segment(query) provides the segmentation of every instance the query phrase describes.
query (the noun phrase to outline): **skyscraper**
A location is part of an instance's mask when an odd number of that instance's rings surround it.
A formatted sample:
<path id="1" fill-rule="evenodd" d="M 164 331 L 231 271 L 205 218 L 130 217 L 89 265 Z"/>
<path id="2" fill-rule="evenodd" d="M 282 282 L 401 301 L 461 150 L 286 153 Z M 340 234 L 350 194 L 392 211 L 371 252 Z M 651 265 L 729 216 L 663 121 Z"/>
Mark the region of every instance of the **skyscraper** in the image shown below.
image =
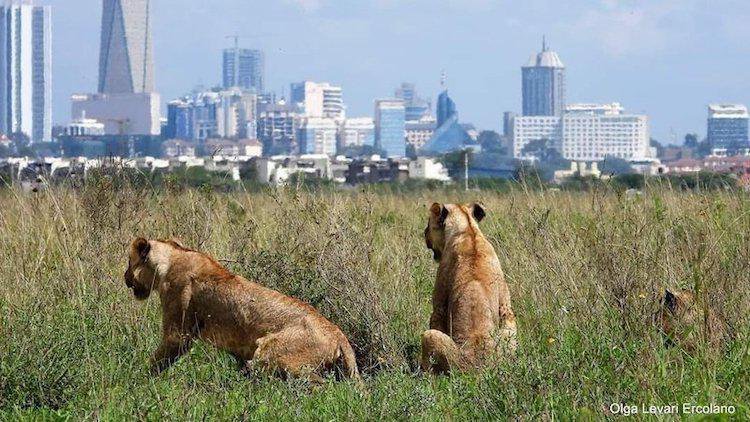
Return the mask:
<path id="1" fill-rule="evenodd" d="M 159 135 L 161 131 L 160 118 L 160 97 L 154 90 L 153 54 L 150 27 L 150 0 L 103 0 L 98 94 L 76 94 L 72 96 L 72 119 L 78 119 L 84 114 L 105 124 L 106 135 L 139 135 L 152 136 Z"/>
<path id="2" fill-rule="evenodd" d="M 323 117 L 335 119 L 341 122 L 345 117 L 345 107 L 343 101 L 343 92 L 340 86 L 333 85 L 327 82 L 318 83 L 310 81 L 291 84 L 291 104 L 296 105 L 308 117 Z"/>
<path id="3" fill-rule="evenodd" d="M 407 122 L 416 122 L 430 115 L 430 102 L 419 97 L 416 91 L 415 84 L 403 82 L 399 88 L 397 88 L 395 94 L 396 98 L 404 100 Z"/>
<path id="4" fill-rule="evenodd" d="M 446 89 L 439 95 L 438 100 L 436 113 L 437 115 L 437 122 L 438 126 L 442 126 L 450 119 L 454 116 L 458 117 L 457 116 L 457 111 L 456 106 L 454 101 L 449 97 L 447 89 Z"/>
<path id="5" fill-rule="evenodd" d="M 532 56 L 527 64 L 522 67 L 522 80 L 523 116 L 561 116 L 565 106 L 565 67 L 557 54 L 549 49 L 543 40 L 542 52 Z"/>
<path id="6" fill-rule="evenodd" d="M 375 109 L 375 113 L 376 147 L 384 151 L 387 157 L 406 157 L 405 120 L 405 108 L 403 100 L 397 99 L 382 99 L 376 100 Z"/>
<path id="7" fill-rule="evenodd" d="M 265 65 L 265 58 L 263 52 L 259 50 L 249 49 L 242 49 L 236 46 L 233 48 L 228 48 L 223 51 L 223 84 L 224 88 L 239 87 L 248 90 L 255 90 L 256 93 L 264 93 Z"/>
<path id="8" fill-rule="evenodd" d="M 712 148 L 719 149 L 730 149 L 734 150 L 748 147 L 748 126 L 749 116 L 747 107 L 741 104 L 711 104 L 708 108 L 707 138 Z"/>
<path id="9" fill-rule="evenodd" d="M 150 0 L 103 0 L 103 9 L 101 35 L 98 93 L 114 94 L 125 93 L 149 93 L 154 91 L 153 52 L 150 29 Z"/>
<path id="10" fill-rule="evenodd" d="M 32 1 L 11 1 L 0 7 L 0 132 L 7 134 L 21 132 L 28 136 L 32 142 L 49 141 L 51 137 L 51 42 L 50 20 L 51 12 L 50 6 L 34 6 Z"/>

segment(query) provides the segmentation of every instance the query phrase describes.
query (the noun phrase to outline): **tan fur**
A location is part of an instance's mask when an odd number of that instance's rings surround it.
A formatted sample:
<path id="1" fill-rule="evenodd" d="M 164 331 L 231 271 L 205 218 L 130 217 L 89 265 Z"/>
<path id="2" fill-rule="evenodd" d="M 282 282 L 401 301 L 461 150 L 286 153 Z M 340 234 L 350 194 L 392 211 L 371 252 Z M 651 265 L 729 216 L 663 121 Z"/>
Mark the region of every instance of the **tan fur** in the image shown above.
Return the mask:
<path id="1" fill-rule="evenodd" d="M 433 294 L 433 311 L 430 320 L 430 329 L 422 335 L 422 369 L 429 372 L 443 373 L 453 370 L 465 370 L 482 366 L 492 359 L 515 351 L 517 344 L 517 333 L 515 317 L 511 307 L 510 294 L 497 256 L 492 246 L 479 229 L 478 223 L 484 216 L 484 209 L 478 204 L 468 205 L 435 204 L 431 207 L 429 221 L 425 233 L 426 246 L 432 250 L 439 267 Z"/>
<path id="2" fill-rule="evenodd" d="M 147 241 L 139 237 L 132 244 L 125 278 L 127 286 L 132 289 L 138 299 L 145 300 L 153 289 L 159 294 L 163 317 L 162 342 L 151 358 L 152 371 L 157 374 L 167 368 L 190 349 L 193 340 L 201 339 L 234 355 L 244 368 L 249 363 L 257 364 L 264 368 L 294 376 L 308 376 L 319 381 L 319 372 L 339 366 L 344 368 L 348 377 L 359 378 L 354 353 L 346 337 L 338 327 L 323 317 L 312 307 L 298 300 L 233 274 L 207 255 L 186 248 L 174 241 Z"/>
<path id="3" fill-rule="evenodd" d="M 694 293 L 690 291 L 684 290 L 674 292 L 667 290 L 660 311 L 660 317 L 661 329 L 666 336 L 668 343 L 675 343 L 690 353 L 694 352 L 700 344 L 706 345 L 710 351 L 717 351 L 721 350 L 728 335 L 726 323 L 711 309 L 699 303 Z"/>

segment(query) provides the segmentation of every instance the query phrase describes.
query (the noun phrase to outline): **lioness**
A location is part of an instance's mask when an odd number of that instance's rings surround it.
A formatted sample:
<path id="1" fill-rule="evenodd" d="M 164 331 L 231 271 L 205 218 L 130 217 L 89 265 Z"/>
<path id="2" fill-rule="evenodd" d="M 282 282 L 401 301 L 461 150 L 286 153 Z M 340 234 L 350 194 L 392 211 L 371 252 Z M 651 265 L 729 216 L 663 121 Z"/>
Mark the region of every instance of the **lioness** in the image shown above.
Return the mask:
<path id="1" fill-rule="evenodd" d="M 694 352 L 697 346 L 702 343 L 708 345 L 710 351 L 717 351 L 721 349 L 728 335 L 727 325 L 713 310 L 697 303 L 695 294 L 691 291 L 687 290 L 674 291 L 666 290 L 665 295 L 661 303 L 660 318 L 661 329 L 665 336 L 667 345 L 677 344 L 688 352 Z"/>
<path id="2" fill-rule="evenodd" d="M 231 353 L 243 367 L 255 361 L 262 367 L 293 376 L 306 375 L 317 381 L 321 379 L 318 374 L 320 370 L 343 366 L 349 377 L 358 378 L 358 371 L 353 350 L 346 337 L 339 328 L 319 314 L 312 306 L 233 274 L 207 255 L 184 247 L 175 241 L 163 241 L 138 238 L 131 243 L 128 266 L 124 276 L 126 284 L 140 301 L 147 299 L 153 289 L 159 293 L 163 315 L 162 342 L 151 358 L 151 371 L 156 374 L 167 368 L 190 349 L 193 340 L 199 338 Z"/>
<path id="3" fill-rule="evenodd" d="M 509 291 L 496 254 L 492 246 L 479 229 L 478 224 L 485 216 L 485 209 L 480 204 L 464 205 L 434 203 L 431 207 L 429 219 L 425 234 L 426 244 L 439 264 L 437 277 L 432 298 L 433 310 L 430 320 L 430 329 L 422 335 L 422 369 L 429 372 L 444 373 L 453 369 L 464 370 L 481 366 L 490 358 L 498 356 L 505 352 L 514 352 L 516 347 L 516 321 L 512 310 Z"/>

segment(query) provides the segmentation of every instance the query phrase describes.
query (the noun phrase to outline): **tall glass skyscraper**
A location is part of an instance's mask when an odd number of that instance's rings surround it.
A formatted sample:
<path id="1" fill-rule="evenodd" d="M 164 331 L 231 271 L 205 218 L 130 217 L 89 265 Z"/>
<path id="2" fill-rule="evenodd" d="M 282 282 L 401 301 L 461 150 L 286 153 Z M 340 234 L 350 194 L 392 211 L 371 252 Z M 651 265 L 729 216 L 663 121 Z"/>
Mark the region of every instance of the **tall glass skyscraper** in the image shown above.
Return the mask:
<path id="1" fill-rule="evenodd" d="M 102 20 L 99 73 L 99 93 L 112 94 L 141 93 L 150 93 L 154 91 L 154 75 L 153 50 L 150 29 L 150 0 L 104 0 Z"/>
<path id="2" fill-rule="evenodd" d="M 223 50 L 223 84 L 224 88 L 238 87 L 249 90 L 255 90 L 256 93 L 263 93 L 264 89 L 265 57 L 263 51 L 252 49 L 231 48 Z"/>
<path id="3" fill-rule="evenodd" d="M 404 101 L 400 99 L 382 99 L 375 102 L 375 131 L 376 147 L 384 151 L 386 156 L 390 158 L 406 157 L 405 110 Z"/>
<path id="4" fill-rule="evenodd" d="M 542 52 L 532 56 L 527 64 L 522 67 L 522 82 L 523 116 L 562 116 L 565 105 L 565 67 L 556 52 L 548 50 L 546 42 L 543 42 Z"/>
<path id="5" fill-rule="evenodd" d="M 50 6 L 34 6 L 32 1 L 9 1 L 0 8 L 0 132 L 7 134 L 17 132 L 24 133 L 33 142 L 51 141 L 51 55 Z"/>
<path id="6" fill-rule="evenodd" d="M 454 116 L 457 116 L 457 111 L 456 106 L 454 101 L 449 97 L 447 89 L 439 95 L 438 100 L 436 112 L 437 116 L 437 122 L 438 126 L 444 125 L 448 120 Z"/>

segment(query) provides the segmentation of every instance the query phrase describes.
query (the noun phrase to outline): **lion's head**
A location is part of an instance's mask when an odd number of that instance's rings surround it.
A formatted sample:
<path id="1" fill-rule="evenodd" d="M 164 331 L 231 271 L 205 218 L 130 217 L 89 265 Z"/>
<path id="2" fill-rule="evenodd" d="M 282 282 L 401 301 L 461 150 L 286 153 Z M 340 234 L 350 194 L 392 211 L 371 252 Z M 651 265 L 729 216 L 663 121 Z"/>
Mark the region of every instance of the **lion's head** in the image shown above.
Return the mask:
<path id="1" fill-rule="evenodd" d="M 661 329 L 665 337 L 665 344 L 668 346 L 676 344 L 689 351 L 695 350 L 699 344 L 707 341 L 710 347 L 717 349 L 721 347 L 727 334 L 727 325 L 707 304 L 700 301 L 694 292 L 687 290 L 680 290 L 676 291 L 666 290 L 665 295 L 661 302 L 660 317 Z"/>
<path id="2" fill-rule="evenodd" d="M 430 208 L 430 213 L 427 226 L 424 233 L 426 245 L 433 253 L 433 258 L 439 262 L 443 254 L 447 235 L 453 235 L 464 232 L 470 229 L 484 218 L 486 214 L 484 207 L 479 204 L 444 204 L 434 203 Z"/>
<path id="3" fill-rule="evenodd" d="M 148 298 L 156 281 L 156 271 L 149 259 L 149 254 L 151 250 L 151 246 L 148 240 L 140 237 L 131 242 L 129 254 L 128 265 L 124 275 L 125 282 L 128 288 L 132 289 L 135 297 L 140 300 L 144 300 Z"/>

